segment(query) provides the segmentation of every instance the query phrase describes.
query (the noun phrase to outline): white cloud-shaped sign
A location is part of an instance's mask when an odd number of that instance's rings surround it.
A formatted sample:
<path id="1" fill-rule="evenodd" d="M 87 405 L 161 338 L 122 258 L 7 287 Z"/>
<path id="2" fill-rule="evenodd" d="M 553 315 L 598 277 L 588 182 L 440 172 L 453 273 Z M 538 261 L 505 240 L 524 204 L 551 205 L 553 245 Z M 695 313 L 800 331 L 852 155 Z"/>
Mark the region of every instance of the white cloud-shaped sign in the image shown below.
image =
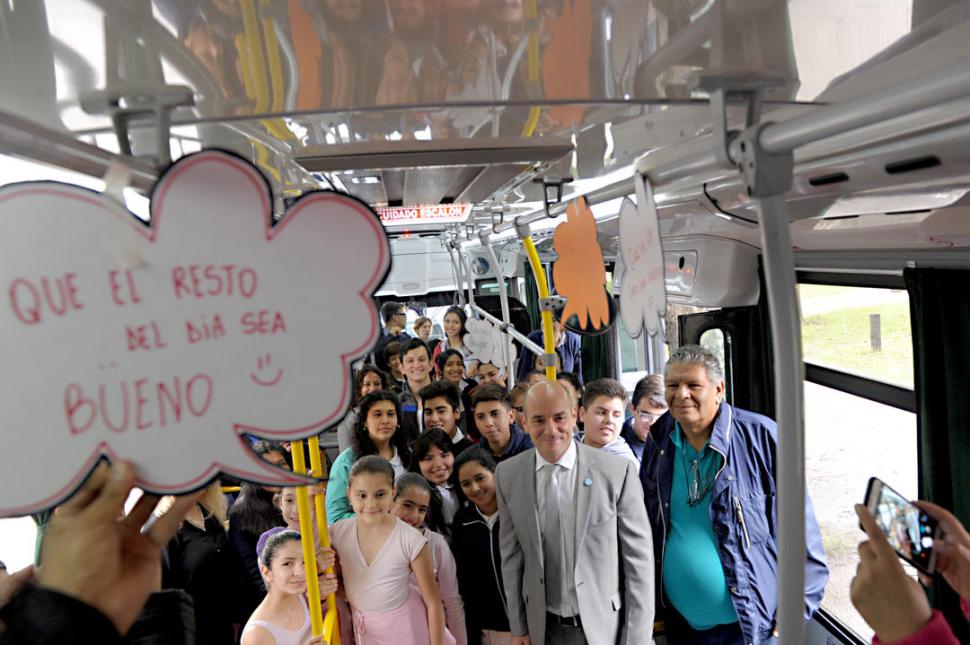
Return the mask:
<path id="1" fill-rule="evenodd" d="M 628 334 L 634 338 L 639 337 L 644 329 L 650 336 L 665 335 L 664 323 L 666 308 L 665 275 L 659 225 L 652 187 L 636 172 L 634 180 L 637 205 L 627 198 L 622 201 L 619 218 L 619 245 L 624 268 L 620 298 L 621 317 Z"/>
<path id="2" fill-rule="evenodd" d="M 471 358 L 482 363 L 491 363 L 501 370 L 507 367 L 505 354 L 506 336 L 498 327 L 486 320 L 470 318 L 466 322 L 466 334 L 463 338 L 463 343 L 471 352 Z M 516 354 L 514 344 L 511 348 L 513 362 Z"/>
<path id="3" fill-rule="evenodd" d="M 0 515 L 22 514 L 50 507 L 71 494 L 102 455 L 135 461 L 138 486 L 155 493 L 177 493 L 199 488 L 220 471 L 246 480 L 279 485 L 303 481 L 262 461 L 248 449 L 243 433 L 285 440 L 304 439 L 342 416 L 351 396 L 349 363 L 369 350 L 380 331 L 372 294 L 385 278 L 390 258 L 386 235 L 375 214 L 363 202 L 332 192 L 311 193 L 298 200 L 276 226 L 271 225 L 271 193 L 266 180 L 248 163 L 228 153 L 207 151 L 181 159 L 159 181 L 152 194 L 152 224 L 148 228 L 111 199 L 80 188 L 54 183 L 17 184 L 0 189 L 0 298 L 0 349 L 4 368 L 0 381 L 4 418 L 0 433 L 0 453 L 22 457 L 5 460 Z"/>

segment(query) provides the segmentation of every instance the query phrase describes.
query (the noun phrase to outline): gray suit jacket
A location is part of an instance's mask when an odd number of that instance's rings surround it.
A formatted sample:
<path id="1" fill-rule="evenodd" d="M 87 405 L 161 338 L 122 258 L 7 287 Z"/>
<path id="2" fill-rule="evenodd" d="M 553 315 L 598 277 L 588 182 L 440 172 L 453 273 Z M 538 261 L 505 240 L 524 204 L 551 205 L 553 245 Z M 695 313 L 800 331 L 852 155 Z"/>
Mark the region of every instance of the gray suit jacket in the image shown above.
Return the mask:
<path id="1" fill-rule="evenodd" d="M 585 637 L 589 645 L 647 645 L 651 643 L 654 614 L 654 562 L 651 530 L 643 502 L 643 494 L 636 469 L 630 461 L 578 443 L 574 580 Z M 503 578 L 506 591 L 511 630 L 514 635 L 529 635 L 532 645 L 544 645 L 546 614 L 542 547 L 535 489 L 535 448 L 499 464 L 497 471 L 497 494 L 500 517 L 500 534 Z"/>

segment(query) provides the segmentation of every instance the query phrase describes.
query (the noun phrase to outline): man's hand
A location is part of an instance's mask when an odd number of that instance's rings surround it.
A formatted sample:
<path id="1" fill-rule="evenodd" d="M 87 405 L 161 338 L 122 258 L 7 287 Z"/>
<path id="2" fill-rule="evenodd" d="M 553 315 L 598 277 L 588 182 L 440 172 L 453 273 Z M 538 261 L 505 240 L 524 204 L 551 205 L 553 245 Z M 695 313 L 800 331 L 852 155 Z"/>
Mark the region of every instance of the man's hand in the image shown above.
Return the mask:
<path id="1" fill-rule="evenodd" d="M 127 462 L 119 462 L 112 465 L 100 464 L 76 494 L 56 511 L 49 525 L 42 548 L 42 566 L 36 573 L 37 584 L 75 597 L 104 613 L 122 635 L 128 631 L 143 607 L 159 575 L 161 551 L 175 533 L 188 510 L 195 504 L 201 493 L 179 497 L 164 516 L 151 518 L 159 498 L 144 494 L 125 517 L 124 504 L 133 486 L 133 466 Z"/>
<path id="2" fill-rule="evenodd" d="M 970 535 L 959 521 L 952 513 L 933 503 L 923 501 L 919 501 L 914 504 L 920 509 L 938 521 L 943 531 L 943 539 L 933 544 L 937 554 L 936 568 L 943 576 L 947 583 L 964 599 L 970 599 Z"/>
<path id="3" fill-rule="evenodd" d="M 932 612 L 922 587 L 913 579 L 907 576 L 897 556 L 869 510 L 864 505 L 856 505 L 855 510 L 870 539 L 859 544 L 860 562 L 850 587 L 850 596 L 853 604 L 870 627 L 883 642 L 892 642 L 912 636 L 926 625 L 932 617 Z"/>
<path id="4" fill-rule="evenodd" d="M 522 636 L 515 636 L 513 635 L 511 639 L 511 645 L 531 645 L 530 639 L 528 635 Z"/>

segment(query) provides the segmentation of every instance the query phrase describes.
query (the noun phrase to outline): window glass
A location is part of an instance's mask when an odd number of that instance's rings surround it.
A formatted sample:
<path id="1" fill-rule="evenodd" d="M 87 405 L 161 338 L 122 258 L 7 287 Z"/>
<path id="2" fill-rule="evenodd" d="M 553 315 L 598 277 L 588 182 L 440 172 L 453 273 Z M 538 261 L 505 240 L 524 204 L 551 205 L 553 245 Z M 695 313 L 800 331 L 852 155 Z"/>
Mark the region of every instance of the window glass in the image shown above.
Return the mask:
<path id="1" fill-rule="evenodd" d="M 699 344 L 703 347 L 714 353 L 717 357 L 722 369 L 727 369 L 727 365 L 725 361 L 725 352 L 724 348 L 725 340 L 725 334 L 723 330 L 715 328 L 716 329 L 709 329 L 703 332 L 699 340 Z"/>
<path id="2" fill-rule="evenodd" d="M 868 643 L 873 633 L 852 605 L 849 596 L 849 587 L 858 563 L 857 544 L 864 538 L 852 505 L 863 501 L 869 477 L 877 476 L 910 500 L 917 496 L 916 418 L 915 414 L 806 381 L 805 392 L 806 482 L 821 530 L 830 573 L 821 606 Z"/>
<path id="3" fill-rule="evenodd" d="M 912 344 L 908 294 L 903 290 L 823 285 L 799 284 L 798 288 L 801 310 L 804 361 L 911 389 L 914 385 Z"/>

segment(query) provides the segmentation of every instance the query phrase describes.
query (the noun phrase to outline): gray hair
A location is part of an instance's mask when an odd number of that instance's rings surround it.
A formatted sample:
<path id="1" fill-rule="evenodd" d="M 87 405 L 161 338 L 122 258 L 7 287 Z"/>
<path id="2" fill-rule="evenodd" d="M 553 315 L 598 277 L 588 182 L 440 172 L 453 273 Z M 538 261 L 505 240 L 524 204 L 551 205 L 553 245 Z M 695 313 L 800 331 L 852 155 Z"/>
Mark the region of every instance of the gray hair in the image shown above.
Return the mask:
<path id="1" fill-rule="evenodd" d="M 723 371 L 719 360 L 715 354 L 710 350 L 699 345 L 689 344 L 679 347 L 672 351 L 666 363 L 667 366 L 676 363 L 685 363 L 702 365 L 705 369 L 709 381 L 714 384 L 720 383 L 724 380 Z"/>

